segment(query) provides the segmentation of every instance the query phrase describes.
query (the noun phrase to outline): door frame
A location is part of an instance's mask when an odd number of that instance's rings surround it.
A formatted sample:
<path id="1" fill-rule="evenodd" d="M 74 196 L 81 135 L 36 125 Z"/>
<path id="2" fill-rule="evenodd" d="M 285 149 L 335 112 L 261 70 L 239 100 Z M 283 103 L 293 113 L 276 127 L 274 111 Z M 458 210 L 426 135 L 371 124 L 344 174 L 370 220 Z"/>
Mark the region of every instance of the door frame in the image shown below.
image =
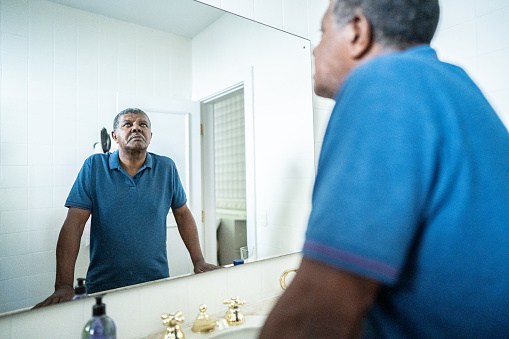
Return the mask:
<path id="1" fill-rule="evenodd" d="M 210 108 L 207 104 L 221 96 L 228 94 L 241 88 L 244 89 L 245 138 L 246 172 L 246 211 L 247 245 L 256 248 L 257 239 L 256 220 L 256 201 L 255 152 L 254 100 L 253 81 L 253 67 L 250 67 L 240 72 L 237 72 L 218 81 L 213 85 L 205 89 L 200 93 L 193 94 L 193 100 L 199 101 L 201 105 L 202 111 L 205 115 Z M 202 204 L 205 217 L 204 222 L 205 248 L 207 260 L 217 260 L 217 226 L 215 214 L 215 193 L 210 185 L 202 185 Z M 209 162 L 208 164 L 202 164 L 202 168 L 213 168 Z"/>

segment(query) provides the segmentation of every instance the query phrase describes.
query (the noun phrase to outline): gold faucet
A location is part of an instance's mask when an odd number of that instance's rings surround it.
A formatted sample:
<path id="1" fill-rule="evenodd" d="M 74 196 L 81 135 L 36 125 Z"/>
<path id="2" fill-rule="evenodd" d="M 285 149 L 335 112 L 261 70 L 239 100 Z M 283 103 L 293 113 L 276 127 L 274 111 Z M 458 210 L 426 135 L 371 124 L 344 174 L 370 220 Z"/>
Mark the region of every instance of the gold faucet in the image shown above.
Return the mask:
<path id="1" fill-rule="evenodd" d="M 238 296 L 236 298 L 232 298 L 229 300 L 223 300 L 223 304 L 227 304 L 229 308 L 225 315 L 225 318 L 228 324 L 228 325 L 233 326 L 242 325 L 245 321 L 244 315 L 241 312 L 239 306 L 241 306 L 245 304 L 244 300 L 241 301 Z"/>
<path id="2" fill-rule="evenodd" d="M 288 286 L 286 283 L 286 279 L 288 274 L 294 272 L 296 273 L 299 270 L 297 269 L 288 269 L 283 272 L 280 278 L 280 285 L 283 290 L 286 290 Z"/>
<path id="3" fill-rule="evenodd" d="M 202 304 L 199 308 L 200 312 L 196 318 L 194 324 L 193 322 L 192 331 L 198 333 L 208 333 L 214 331 L 214 330 L 216 326 L 216 322 L 210 319 L 206 311 L 207 309 L 206 305 Z"/>
<path id="4" fill-rule="evenodd" d="M 162 314 L 161 317 L 163 321 L 163 325 L 167 327 L 166 332 L 164 339 L 184 339 L 185 336 L 178 323 L 184 323 L 184 318 L 181 311 L 177 311 L 179 312 L 168 314 Z"/>

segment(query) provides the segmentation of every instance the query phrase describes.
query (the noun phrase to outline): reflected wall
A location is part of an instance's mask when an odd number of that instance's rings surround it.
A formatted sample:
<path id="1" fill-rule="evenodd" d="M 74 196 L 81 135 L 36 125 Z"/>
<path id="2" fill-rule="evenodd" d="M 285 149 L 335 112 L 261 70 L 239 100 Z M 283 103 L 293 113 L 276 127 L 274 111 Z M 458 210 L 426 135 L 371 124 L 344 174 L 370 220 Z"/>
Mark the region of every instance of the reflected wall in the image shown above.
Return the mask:
<path id="1" fill-rule="evenodd" d="M 254 179 L 255 211 L 253 216 L 258 259 L 299 251 L 302 247 L 308 216 L 311 209 L 311 196 L 314 179 L 314 153 L 310 45 L 308 40 L 232 15 L 224 15 L 193 39 L 193 99 L 199 100 L 233 83 L 240 73 L 249 72 L 252 76 L 252 101 L 247 101 L 246 105 L 252 105 L 253 117 L 251 125 L 246 122 L 246 129 L 251 129 L 254 141 L 253 161 L 245 162 L 254 167 Z M 248 244 L 249 240 L 249 220 L 248 216 Z"/>
<path id="2" fill-rule="evenodd" d="M 2 79 L 1 116 L 0 243 L 0 287 L 1 295 L 0 312 L 31 306 L 47 297 L 53 290 L 55 270 L 55 248 L 59 230 L 67 212 L 64 202 L 84 159 L 93 153 L 93 143 L 99 140 L 99 131 L 104 126 L 110 131 L 116 111 L 117 92 L 132 93 L 142 96 L 168 96 L 176 98 L 191 99 L 191 40 L 167 33 L 44 1 L 28 1 L 28 9 L 2 11 L 1 62 Z M 83 242 L 76 268 L 76 276 L 84 276 L 88 263 L 88 249 Z"/>
<path id="3" fill-rule="evenodd" d="M 1 45 L 1 85 L 0 230 L 0 313 L 32 306 L 53 292 L 55 269 L 55 247 L 59 231 L 67 211 L 63 205 L 72 184 L 83 162 L 93 151 L 93 144 L 99 140 L 99 131 L 103 126 L 111 130 L 112 121 L 117 111 L 117 92 L 140 97 L 172 98 L 178 100 L 201 99 L 203 94 L 212 91 L 214 80 L 220 80 L 247 68 L 252 69 L 253 109 L 256 117 L 251 127 L 254 135 L 255 151 L 252 161 L 255 173 L 256 195 L 254 232 L 262 257 L 299 250 L 308 211 L 313 172 L 313 151 L 309 48 L 309 41 L 231 15 L 225 16 L 193 40 L 145 27 L 74 9 L 43 0 L 29 0 L 27 6 L 2 6 Z M 88 263 L 88 248 L 84 238 L 77 263 L 75 276 L 85 276 Z M 176 229 L 169 228 L 168 240 L 178 237 Z M 307 103 L 299 106 L 293 97 L 305 97 Z M 200 209 L 198 205 L 191 208 L 196 216 Z"/>

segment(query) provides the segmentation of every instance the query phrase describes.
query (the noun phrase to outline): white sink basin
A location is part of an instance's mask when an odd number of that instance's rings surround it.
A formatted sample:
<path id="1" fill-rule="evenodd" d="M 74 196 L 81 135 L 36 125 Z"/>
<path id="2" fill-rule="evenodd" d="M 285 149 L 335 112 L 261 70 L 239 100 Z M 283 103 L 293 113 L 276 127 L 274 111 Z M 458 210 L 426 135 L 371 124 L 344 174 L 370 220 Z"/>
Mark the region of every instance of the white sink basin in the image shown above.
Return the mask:
<path id="1" fill-rule="evenodd" d="M 230 326 L 223 328 L 217 328 L 212 333 L 206 334 L 186 333 L 186 338 L 193 339 L 193 338 L 210 339 L 233 339 L 237 338 L 246 339 L 257 339 L 266 318 L 266 316 L 256 316 L 252 315 L 245 317 L 245 323 L 241 325 L 235 326 Z"/>
<path id="2" fill-rule="evenodd" d="M 234 339 L 238 338 L 247 339 L 254 339 L 258 338 L 259 333 L 262 327 L 253 328 L 255 327 L 248 327 L 244 328 L 240 327 L 233 330 L 227 329 L 229 330 L 218 331 L 207 338 L 228 339 Z"/>

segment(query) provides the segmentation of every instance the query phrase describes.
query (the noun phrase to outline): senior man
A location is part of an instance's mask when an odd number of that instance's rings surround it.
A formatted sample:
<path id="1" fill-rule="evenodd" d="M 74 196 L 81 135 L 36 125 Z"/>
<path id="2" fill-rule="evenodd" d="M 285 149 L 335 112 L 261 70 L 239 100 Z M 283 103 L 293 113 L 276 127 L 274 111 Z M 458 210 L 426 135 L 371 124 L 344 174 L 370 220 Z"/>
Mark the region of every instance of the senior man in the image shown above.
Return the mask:
<path id="1" fill-rule="evenodd" d="M 336 100 L 323 142 L 313 194 L 312 208 L 303 251 L 303 260 L 294 280 L 275 306 L 262 331 L 260 338 L 503 338 L 509 334 L 509 133 L 479 89 L 461 68 L 439 61 L 434 50 L 429 46 L 439 19 L 439 0 L 332 0 L 322 22 L 322 40 L 314 50 L 316 70 L 314 87 L 316 94 Z"/>
<path id="2" fill-rule="evenodd" d="M 168 277 L 169 272 L 166 248 L 166 217 L 171 207 L 182 239 L 188 250 L 194 266 L 194 272 L 199 273 L 219 268 L 205 262 L 201 250 L 195 220 L 186 204 L 187 200 L 174 162 L 170 158 L 147 152 L 152 136 L 150 119 L 146 113 L 140 109 L 130 108 L 117 114 L 114 120 L 112 138 L 118 145 L 118 150 L 112 153 L 91 155 L 85 162 L 64 205 L 70 209 L 60 232 L 57 247 L 57 267 L 54 293 L 35 307 L 44 306 L 69 300 L 74 296 L 73 285 L 75 265 L 85 224 L 91 214 L 90 253 L 90 263 L 87 274 L 86 281 L 88 292 L 93 293 Z"/>

